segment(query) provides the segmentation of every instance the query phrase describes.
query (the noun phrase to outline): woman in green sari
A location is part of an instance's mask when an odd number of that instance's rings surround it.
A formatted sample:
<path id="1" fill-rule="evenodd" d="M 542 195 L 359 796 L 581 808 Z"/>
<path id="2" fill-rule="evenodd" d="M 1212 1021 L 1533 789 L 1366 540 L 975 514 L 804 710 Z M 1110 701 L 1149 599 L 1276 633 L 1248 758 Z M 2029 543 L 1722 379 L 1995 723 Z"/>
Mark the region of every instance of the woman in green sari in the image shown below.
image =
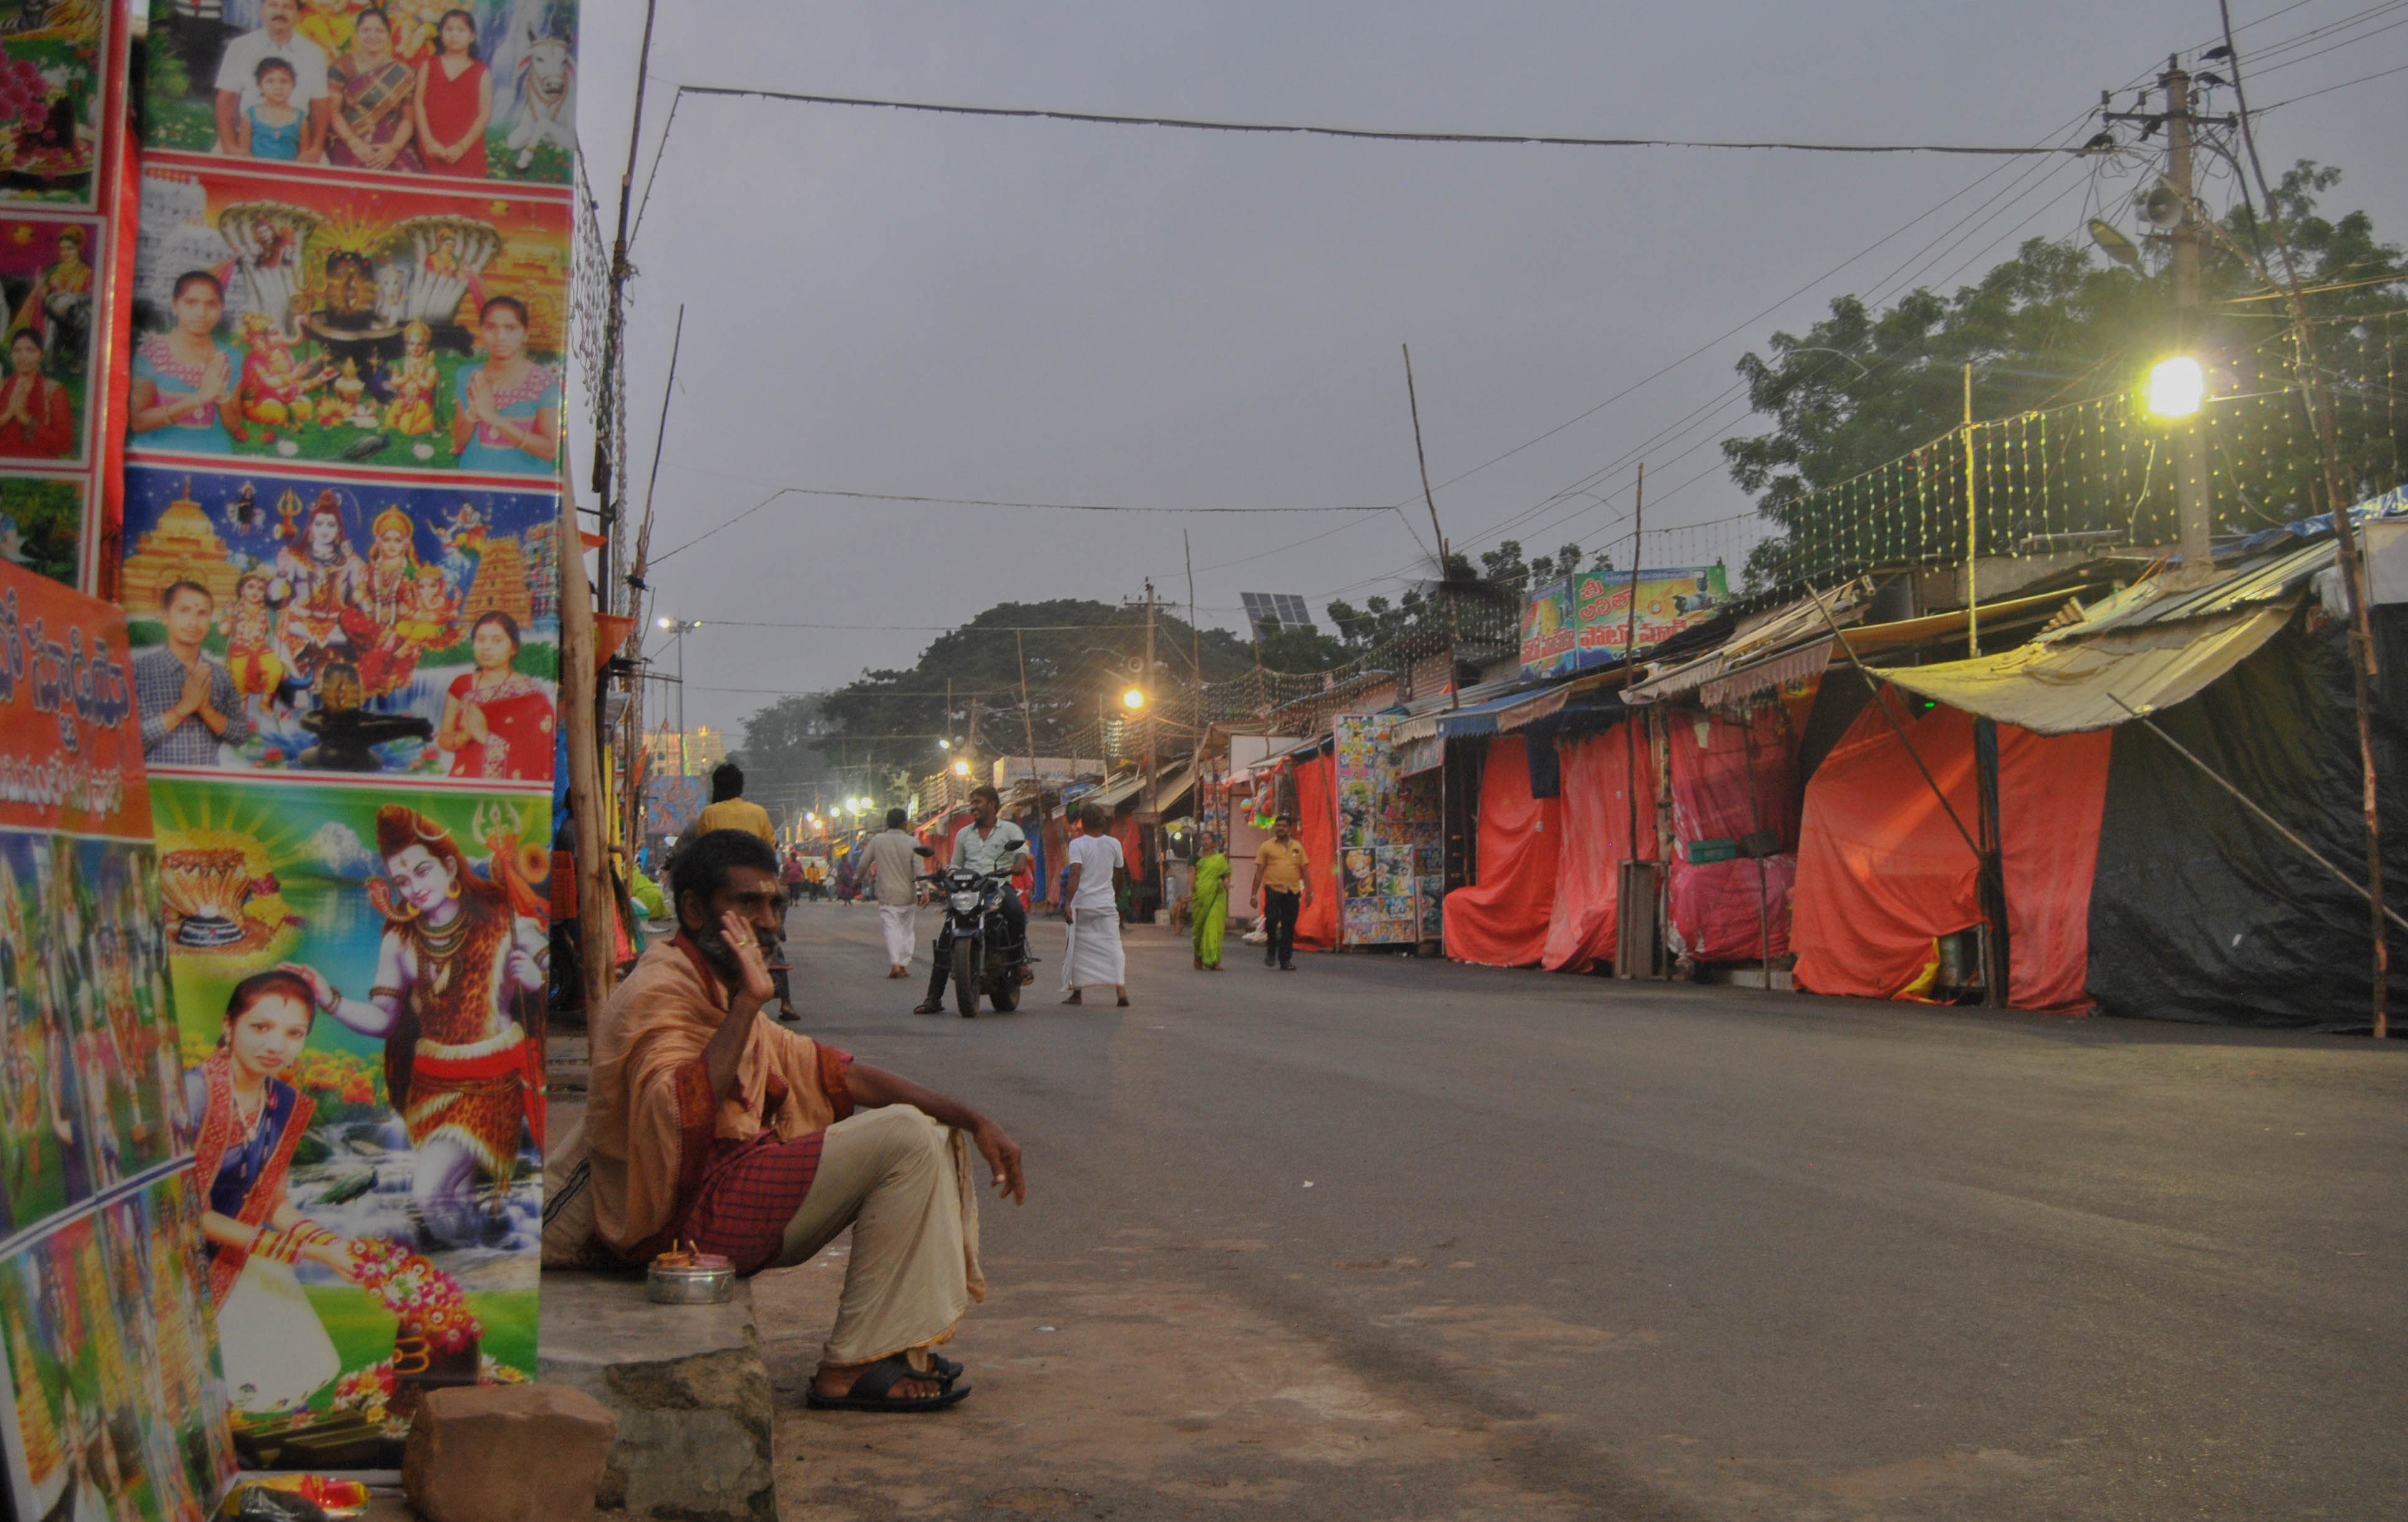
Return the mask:
<path id="1" fill-rule="evenodd" d="M 1206 830 L 1197 836 L 1190 905 L 1196 969 L 1220 970 L 1227 906 L 1227 887 L 1231 867 L 1214 833 Z"/>

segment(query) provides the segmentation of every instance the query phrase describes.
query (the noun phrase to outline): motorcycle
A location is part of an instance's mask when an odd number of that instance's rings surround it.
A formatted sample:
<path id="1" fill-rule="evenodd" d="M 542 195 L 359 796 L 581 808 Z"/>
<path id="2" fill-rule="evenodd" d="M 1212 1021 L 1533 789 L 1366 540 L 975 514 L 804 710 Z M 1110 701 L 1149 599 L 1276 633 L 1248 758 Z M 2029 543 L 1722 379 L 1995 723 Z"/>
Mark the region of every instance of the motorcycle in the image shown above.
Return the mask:
<path id="1" fill-rule="evenodd" d="M 964 868 L 951 868 L 917 878 L 918 882 L 934 885 L 945 911 L 945 924 L 938 938 L 937 954 L 951 955 L 951 980 L 957 1010 L 963 1018 L 976 1018 L 980 995 L 983 993 L 999 1013 L 1016 1010 L 1022 986 L 1021 971 L 1026 964 L 1026 946 L 1015 942 L 1010 923 L 1001 911 L 1002 895 L 1010 891 L 1010 874 L 989 874 Z"/>

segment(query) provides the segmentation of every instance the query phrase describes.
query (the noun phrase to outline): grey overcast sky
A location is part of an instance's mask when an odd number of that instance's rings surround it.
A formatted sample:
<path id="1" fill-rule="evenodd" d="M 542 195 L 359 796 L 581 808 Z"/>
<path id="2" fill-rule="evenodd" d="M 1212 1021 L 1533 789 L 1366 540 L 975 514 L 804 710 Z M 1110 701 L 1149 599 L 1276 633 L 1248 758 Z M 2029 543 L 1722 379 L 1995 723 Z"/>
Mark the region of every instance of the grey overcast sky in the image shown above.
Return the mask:
<path id="1" fill-rule="evenodd" d="M 1724 398 L 1740 353 L 1812 322 L 1834 294 L 1963 283 L 2030 236 L 2076 237 L 2095 203 L 2120 210 L 2132 184 L 2078 161 L 1428 145 L 1232 136 L 691 98 L 679 108 L 634 250 L 629 409 L 638 502 L 679 303 L 686 330 L 657 496 L 656 556 L 790 485 L 890 494 L 1185 509 L 1407 503 L 1409 511 L 1361 515 L 1083 513 L 789 496 L 657 567 L 660 611 L 707 621 L 686 647 L 689 722 L 733 726 L 778 692 L 822 689 L 913 659 L 931 636 L 891 625 L 951 625 L 1000 600 L 1138 596 L 1144 578 L 1183 604 L 1185 529 L 1203 622 L 1239 628 L 1241 590 L 1363 598 L 1416 573 L 1427 544 L 1398 345 L 1411 342 L 1440 513 L 1458 550 L 1518 537 L 1533 553 L 1570 538 L 1627 564 L 1631 459 L 1649 463 L 1648 565 L 1739 561 L 1753 537 L 1713 441 L 1755 424 Z M 1985 7 L 1885 0 L 1697 0 L 1679 6 L 1517 3 L 821 3 L 692 0 L 661 6 L 638 179 L 640 190 L 679 82 L 972 104 L 1365 126 L 1627 136 L 2012 144 L 2075 140 L 2083 111 L 2214 37 L 2216 8 L 2199 0 L 2041 0 Z M 2252 104 L 2262 107 L 2408 63 L 2408 0 L 2235 0 Z M 2286 106 L 2260 123 L 2270 168 L 2310 156 L 2347 171 L 2331 206 L 2367 208 L 2386 238 L 2408 237 L 2408 166 L 2398 151 L 2405 72 Z M 580 130 L 607 226 L 627 139 L 641 7 L 589 2 L 582 21 Z M 1698 357 L 1504 460 L 1475 470 L 1704 346 Z M 810 630 L 712 626 L 724 619 L 838 625 Z M 1598 493 L 1531 511 L 1578 482 Z M 591 435 L 574 438 L 581 494 Z"/>

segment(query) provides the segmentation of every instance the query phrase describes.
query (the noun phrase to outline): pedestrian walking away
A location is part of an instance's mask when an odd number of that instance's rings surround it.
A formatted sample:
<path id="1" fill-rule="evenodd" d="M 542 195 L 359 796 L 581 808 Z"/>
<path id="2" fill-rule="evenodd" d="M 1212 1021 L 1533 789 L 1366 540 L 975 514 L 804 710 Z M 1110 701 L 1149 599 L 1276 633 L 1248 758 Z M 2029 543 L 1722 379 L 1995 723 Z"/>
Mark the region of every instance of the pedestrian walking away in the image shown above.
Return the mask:
<path id="1" fill-rule="evenodd" d="M 1275 820 L 1273 840 L 1260 843 L 1256 851 L 1251 897 L 1268 926 L 1265 962 L 1283 970 L 1294 970 L 1293 945 L 1299 912 L 1312 903 L 1313 892 L 1308 855 L 1300 842 L 1295 840 L 1295 817 L 1283 813 Z"/>
<path id="2" fill-rule="evenodd" d="M 1227 889 L 1231 867 L 1215 833 L 1204 830 L 1197 835 L 1190 897 L 1191 932 L 1196 969 L 1220 971 L 1227 906 Z"/>
<path id="3" fill-rule="evenodd" d="M 972 821 L 955 835 L 949 866 L 1009 877 L 1025 864 L 1030 851 L 1025 835 L 1015 824 L 999 819 L 1000 800 L 996 787 L 980 783 L 970 794 Z M 935 949 L 934 967 L 925 999 L 913 1009 L 915 1013 L 941 1013 L 944 992 L 951 974 L 950 940 L 941 934 Z M 1034 981 L 1026 966 L 1027 920 L 1025 909 L 1015 887 L 1007 883 L 1001 892 L 999 908 L 1023 951 L 1022 983 Z"/>
<path id="4" fill-rule="evenodd" d="M 710 773 L 711 802 L 699 812 L 681 840 L 697 840 L 717 830 L 735 829 L 755 837 L 771 846 L 774 859 L 776 844 L 775 826 L 765 808 L 743 797 L 744 773 L 734 760 L 720 763 Z M 782 914 L 775 934 L 777 943 L 768 958 L 781 1018 L 792 1022 L 800 1017 L 791 999 L 791 969 L 783 951 L 784 927 Z M 669 892 L 678 891 L 672 864 Z"/>
<path id="5" fill-rule="evenodd" d="M 764 951 L 786 907 L 774 850 L 747 832 L 709 832 L 680 853 L 676 938 L 648 952 L 595 1024 L 588 1112 L 549 1162 L 542 1256 L 547 1265 L 604 1261 L 640 1268 L 677 1242 L 728 1258 L 740 1275 L 806 1261 L 848 1227 L 853 1232 L 836 1318 L 805 1400 L 817 1408 L 899 1412 L 939 1410 L 968 1395 L 959 1365 L 931 1353 L 953 1335 L 971 1301 L 985 1298 L 969 1149 L 976 1148 L 1002 1197 L 1025 1199 L 1020 1149 L 998 1125 L 968 1106 L 759 1017 L 773 994 Z"/>
<path id="6" fill-rule="evenodd" d="M 1129 1005 L 1116 886 L 1127 874 L 1120 842 L 1109 833 L 1111 818 L 1099 805 L 1089 803 L 1079 812 L 1082 834 L 1070 840 L 1067 849 L 1069 864 L 1063 913 L 1068 927 L 1064 956 L 1063 1004 L 1081 1005 L 1084 986 L 1112 985 L 1119 1007 Z"/>
<path id="7" fill-rule="evenodd" d="M 888 811 L 885 829 L 871 839 L 867 847 L 871 884 L 878 903 L 891 980 L 906 977 L 915 952 L 916 878 L 918 874 L 917 842 L 906 828 L 910 815 L 898 807 Z"/>

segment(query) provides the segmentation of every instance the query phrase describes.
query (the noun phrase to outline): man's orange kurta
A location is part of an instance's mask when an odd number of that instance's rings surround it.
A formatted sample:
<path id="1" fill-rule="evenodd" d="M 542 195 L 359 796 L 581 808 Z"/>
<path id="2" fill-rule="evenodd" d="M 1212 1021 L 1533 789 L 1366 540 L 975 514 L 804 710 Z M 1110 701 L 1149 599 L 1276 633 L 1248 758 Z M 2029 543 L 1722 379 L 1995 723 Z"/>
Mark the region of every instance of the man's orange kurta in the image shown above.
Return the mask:
<path id="1" fill-rule="evenodd" d="M 739 1061 L 736 1093 L 714 1104 L 703 1053 L 729 1009 L 729 993 L 681 935 L 647 952 L 593 1026 L 589 1099 L 583 1130 L 590 1161 L 596 1236 L 624 1258 L 644 1259 L 664 1249 L 697 1196 L 706 1169 L 724 1144 L 750 1142 L 767 1129 L 779 1141 L 797 1140 L 827 1127 L 852 1109 L 843 1080 L 844 1055 L 756 1016 Z"/>

